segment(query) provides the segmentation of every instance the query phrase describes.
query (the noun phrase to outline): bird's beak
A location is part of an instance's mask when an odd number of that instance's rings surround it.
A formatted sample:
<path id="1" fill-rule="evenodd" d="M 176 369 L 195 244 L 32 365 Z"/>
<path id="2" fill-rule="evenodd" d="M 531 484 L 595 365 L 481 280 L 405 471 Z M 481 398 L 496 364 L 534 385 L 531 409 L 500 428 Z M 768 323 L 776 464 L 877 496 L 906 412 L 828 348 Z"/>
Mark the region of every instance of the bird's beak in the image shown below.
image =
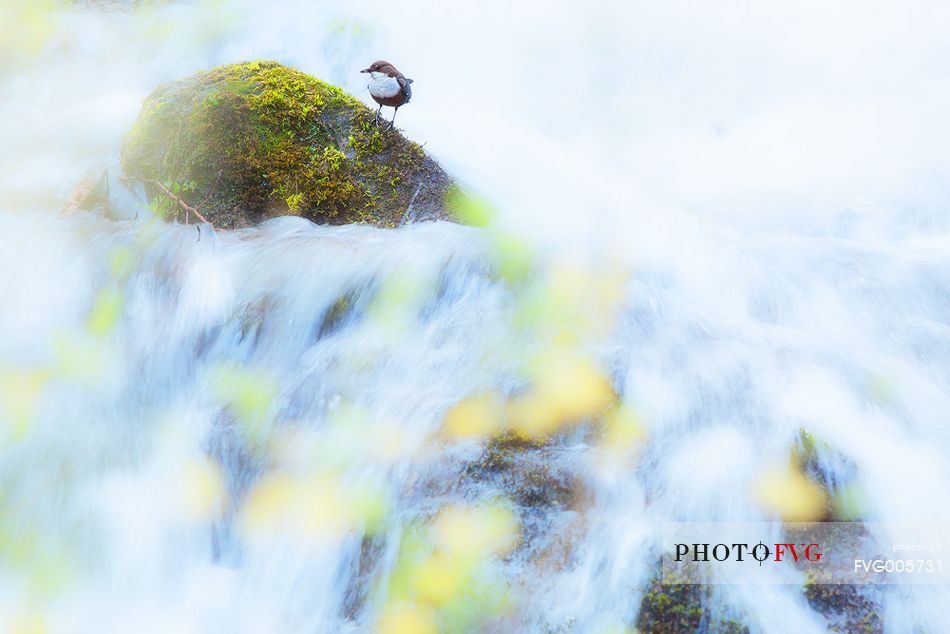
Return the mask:
<path id="1" fill-rule="evenodd" d="M 367 73 L 372 71 L 368 68 L 360 71 L 362 73 Z"/>

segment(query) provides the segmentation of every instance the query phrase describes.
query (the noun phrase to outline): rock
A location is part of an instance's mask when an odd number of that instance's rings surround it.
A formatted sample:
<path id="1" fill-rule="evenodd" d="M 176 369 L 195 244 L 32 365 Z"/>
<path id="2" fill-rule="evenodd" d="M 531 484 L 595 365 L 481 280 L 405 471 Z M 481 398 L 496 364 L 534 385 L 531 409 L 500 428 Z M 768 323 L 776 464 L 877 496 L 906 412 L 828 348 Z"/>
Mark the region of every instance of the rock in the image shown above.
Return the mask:
<path id="1" fill-rule="evenodd" d="M 60 216 L 65 217 L 71 216 L 81 210 L 90 211 L 100 207 L 107 212 L 109 204 L 109 191 L 108 172 L 103 166 L 87 170 L 82 177 L 71 190 L 60 211 Z"/>
<path id="2" fill-rule="evenodd" d="M 658 570 L 656 575 L 644 589 L 636 623 L 636 631 L 645 632 L 705 632 L 727 634 L 748 634 L 750 629 L 732 615 L 724 613 L 729 608 L 714 598 L 713 585 L 681 583 L 666 585 L 661 583 L 662 572 Z"/>
<path id="3" fill-rule="evenodd" d="M 219 229 L 242 228 L 279 215 L 298 215 L 320 223 L 340 224 L 362 222 L 391 228 L 410 220 L 446 219 L 444 199 L 454 182 L 422 148 L 395 130 L 379 130 L 374 123 L 374 111 L 340 89 L 304 73 L 272 61 L 256 61 L 222 66 L 156 88 L 146 99 L 138 119 L 123 141 L 122 166 L 126 175 L 143 182 L 154 205 L 172 216 L 181 211 L 156 182 L 196 209 Z"/>
<path id="4" fill-rule="evenodd" d="M 507 434 L 491 440 L 478 460 L 470 465 L 463 476 L 463 481 L 488 482 L 505 493 L 521 509 L 565 509 L 580 505 L 583 492 L 583 484 L 567 463 L 560 459 L 543 443 L 512 434 Z"/>

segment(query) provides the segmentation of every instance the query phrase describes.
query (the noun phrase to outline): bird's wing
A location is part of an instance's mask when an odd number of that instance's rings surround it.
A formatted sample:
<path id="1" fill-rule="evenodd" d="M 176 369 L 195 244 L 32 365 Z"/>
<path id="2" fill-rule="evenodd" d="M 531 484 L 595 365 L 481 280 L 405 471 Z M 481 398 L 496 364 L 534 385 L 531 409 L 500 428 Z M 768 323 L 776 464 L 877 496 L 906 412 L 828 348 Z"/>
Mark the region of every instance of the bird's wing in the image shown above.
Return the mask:
<path id="1" fill-rule="evenodd" d="M 406 98 L 407 104 L 411 98 L 411 91 L 410 84 L 414 81 L 411 79 L 399 76 L 397 80 Z"/>

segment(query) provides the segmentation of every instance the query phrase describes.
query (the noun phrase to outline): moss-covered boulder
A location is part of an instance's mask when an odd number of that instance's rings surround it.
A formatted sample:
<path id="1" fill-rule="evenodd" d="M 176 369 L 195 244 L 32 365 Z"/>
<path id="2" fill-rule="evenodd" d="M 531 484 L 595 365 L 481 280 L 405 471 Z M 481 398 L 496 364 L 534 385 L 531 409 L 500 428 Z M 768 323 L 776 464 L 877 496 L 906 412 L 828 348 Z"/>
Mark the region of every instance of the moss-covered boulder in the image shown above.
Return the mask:
<path id="1" fill-rule="evenodd" d="M 184 208 L 167 194 L 195 208 L 219 228 L 240 228 L 279 215 L 297 215 L 322 223 L 340 224 L 359 221 L 392 228 L 411 218 L 421 220 L 446 218 L 444 199 L 453 182 L 420 146 L 393 130 L 381 130 L 374 124 L 374 111 L 340 89 L 304 73 L 272 61 L 256 61 L 223 66 L 157 87 L 148 97 L 137 120 L 125 138 L 121 164 L 127 176 L 142 181 L 156 205 L 173 214 Z"/>
<path id="2" fill-rule="evenodd" d="M 707 632 L 711 634 L 749 634 L 749 628 L 725 612 L 726 606 L 716 599 L 711 586 L 698 584 L 663 584 L 659 572 L 644 590 L 636 623 L 637 631 L 645 633 L 668 633 L 672 634 L 700 632 Z"/>

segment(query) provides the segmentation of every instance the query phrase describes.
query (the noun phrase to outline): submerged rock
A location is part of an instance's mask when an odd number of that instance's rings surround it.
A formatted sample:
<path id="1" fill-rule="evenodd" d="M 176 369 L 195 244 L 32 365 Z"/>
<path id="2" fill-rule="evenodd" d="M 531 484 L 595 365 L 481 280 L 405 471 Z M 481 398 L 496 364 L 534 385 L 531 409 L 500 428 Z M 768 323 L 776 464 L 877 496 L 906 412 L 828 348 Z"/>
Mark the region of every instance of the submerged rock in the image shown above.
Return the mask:
<path id="1" fill-rule="evenodd" d="M 88 169 L 74 186 L 60 209 L 60 216 L 67 217 L 72 215 L 81 210 L 89 211 L 100 208 L 108 212 L 109 200 L 109 185 L 108 172 L 104 167 Z"/>
<path id="2" fill-rule="evenodd" d="M 340 224 L 362 222 L 391 227 L 413 220 L 446 218 L 444 199 L 453 183 L 449 176 L 422 148 L 395 130 L 379 130 L 374 122 L 374 111 L 341 89 L 304 73 L 272 61 L 256 61 L 222 66 L 158 87 L 149 95 L 135 124 L 125 138 L 121 165 L 128 176 L 143 182 L 154 204 L 173 216 L 184 208 L 172 198 L 197 209 L 219 228 L 241 228 L 278 215 L 297 215 L 322 223 Z"/>
<path id="3" fill-rule="evenodd" d="M 725 607 L 714 599 L 713 585 L 680 583 L 665 585 L 660 582 L 662 574 L 659 571 L 644 590 L 636 623 L 637 632 L 707 632 L 721 634 L 749 634 L 749 628 L 739 621 L 722 612 Z"/>

